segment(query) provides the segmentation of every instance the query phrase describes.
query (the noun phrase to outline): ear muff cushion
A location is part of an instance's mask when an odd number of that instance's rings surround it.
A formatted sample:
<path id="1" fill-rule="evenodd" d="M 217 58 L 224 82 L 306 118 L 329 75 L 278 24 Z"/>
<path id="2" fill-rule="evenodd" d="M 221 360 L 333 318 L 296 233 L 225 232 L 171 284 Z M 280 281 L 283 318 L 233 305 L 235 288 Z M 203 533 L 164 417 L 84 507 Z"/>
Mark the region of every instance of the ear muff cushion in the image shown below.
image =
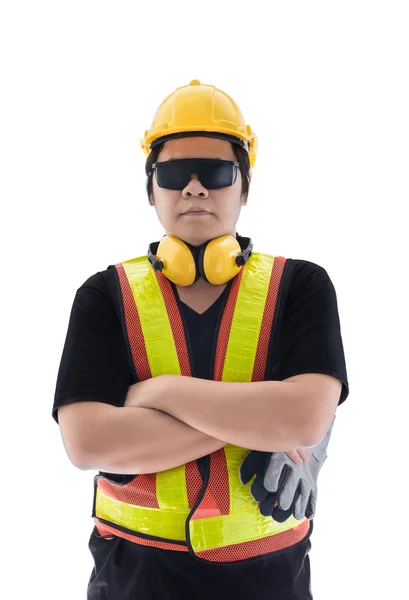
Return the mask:
<path id="1" fill-rule="evenodd" d="M 213 285 L 220 285 L 230 280 L 240 271 L 242 267 L 236 264 L 235 259 L 242 251 L 239 243 L 236 239 L 229 235 L 224 235 L 209 241 L 201 261 L 201 267 L 206 276 L 206 280 Z"/>
<path id="2" fill-rule="evenodd" d="M 198 279 L 198 271 L 194 254 L 186 243 L 175 236 L 170 235 L 162 237 L 157 250 L 157 257 L 164 263 L 163 274 L 171 281 L 177 285 L 184 286 L 189 286 Z"/>

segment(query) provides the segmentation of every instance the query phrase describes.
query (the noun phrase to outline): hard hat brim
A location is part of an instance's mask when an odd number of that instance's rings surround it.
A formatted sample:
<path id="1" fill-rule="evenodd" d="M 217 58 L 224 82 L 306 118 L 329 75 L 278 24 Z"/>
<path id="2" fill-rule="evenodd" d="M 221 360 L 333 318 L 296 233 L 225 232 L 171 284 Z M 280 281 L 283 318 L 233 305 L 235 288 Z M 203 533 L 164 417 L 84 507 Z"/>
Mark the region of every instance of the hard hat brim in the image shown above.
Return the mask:
<path id="1" fill-rule="evenodd" d="M 188 137 L 209 137 L 216 138 L 224 140 L 229 141 L 238 145 L 242 147 L 246 150 L 248 150 L 248 142 L 242 139 L 235 136 L 219 132 L 212 132 L 200 130 L 195 131 L 180 132 L 159 137 L 152 142 L 149 146 L 150 150 L 159 144 L 171 139 L 174 139 Z"/>

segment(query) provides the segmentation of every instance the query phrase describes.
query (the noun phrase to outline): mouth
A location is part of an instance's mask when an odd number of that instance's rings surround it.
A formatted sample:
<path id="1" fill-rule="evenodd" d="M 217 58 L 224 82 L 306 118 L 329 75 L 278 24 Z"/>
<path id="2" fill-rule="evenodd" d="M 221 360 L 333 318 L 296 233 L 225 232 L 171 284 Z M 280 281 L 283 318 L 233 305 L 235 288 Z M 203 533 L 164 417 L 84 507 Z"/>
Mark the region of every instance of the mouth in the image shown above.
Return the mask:
<path id="1" fill-rule="evenodd" d="M 195 215 L 212 214 L 201 206 L 192 206 L 192 207 L 183 213 L 181 214 L 186 215 Z"/>
<path id="2" fill-rule="evenodd" d="M 195 216 L 205 215 L 209 215 L 212 214 L 207 211 L 201 210 L 199 211 L 188 211 L 182 214 L 184 215 Z"/>

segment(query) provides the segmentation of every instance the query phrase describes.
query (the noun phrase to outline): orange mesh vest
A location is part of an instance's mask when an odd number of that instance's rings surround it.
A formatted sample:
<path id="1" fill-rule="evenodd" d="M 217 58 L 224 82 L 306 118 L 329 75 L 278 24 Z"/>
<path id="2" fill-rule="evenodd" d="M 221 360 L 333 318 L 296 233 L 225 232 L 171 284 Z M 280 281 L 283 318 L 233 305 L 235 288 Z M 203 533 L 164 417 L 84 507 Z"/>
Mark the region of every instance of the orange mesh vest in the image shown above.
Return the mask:
<path id="1" fill-rule="evenodd" d="M 310 533 L 310 521 L 306 518 L 298 521 L 293 515 L 281 523 L 262 515 L 249 490 L 253 479 L 245 485 L 240 483 L 239 468 L 249 450 L 228 443 L 224 448 L 202 458 L 162 472 L 136 475 L 125 485 L 118 484 L 100 474 L 95 476 L 92 516 L 99 534 L 118 536 L 138 544 L 190 553 L 203 560 L 214 562 L 234 562 L 278 551 L 298 543 Z M 213 379 L 219 381 L 264 381 L 269 342 L 279 288 L 286 258 L 254 252 L 232 282 L 216 336 L 217 342 L 213 368 Z M 138 381 L 168 373 L 191 376 L 190 358 L 183 324 L 173 289 L 163 274 L 154 270 L 145 255 L 115 265 L 119 278 L 128 338 Z"/>

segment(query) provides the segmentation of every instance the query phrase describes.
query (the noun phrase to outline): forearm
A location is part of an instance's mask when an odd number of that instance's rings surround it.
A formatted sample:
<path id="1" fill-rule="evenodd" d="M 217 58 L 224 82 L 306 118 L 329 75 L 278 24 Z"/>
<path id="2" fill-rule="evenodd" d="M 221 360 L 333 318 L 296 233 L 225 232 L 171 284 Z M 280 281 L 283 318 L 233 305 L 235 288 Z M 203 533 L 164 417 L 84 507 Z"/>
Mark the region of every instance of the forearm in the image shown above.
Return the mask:
<path id="1" fill-rule="evenodd" d="M 110 406 L 108 410 L 101 411 L 90 428 L 88 439 L 87 451 L 85 456 L 86 468 L 106 472 L 122 474 L 137 474 L 158 472 L 173 468 L 211 453 L 225 446 L 227 442 L 212 437 L 196 429 L 161 411 L 149 408 L 129 407 L 116 407 Z"/>
<path id="2" fill-rule="evenodd" d="M 229 443 L 251 449 L 271 452 L 292 451 L 309 443 L 305 432 L 309 421 L 308 404 L 298 391 L 294 383 L 277 381 L 248 382 L 220 382 L 180 376 L 168 376 L 161 384 L 167 386 L 166 393 L 156 394 L 152 399 L 154 407 L 164 411 L 187 424 L 213 437 L 225 439 Z"/>

